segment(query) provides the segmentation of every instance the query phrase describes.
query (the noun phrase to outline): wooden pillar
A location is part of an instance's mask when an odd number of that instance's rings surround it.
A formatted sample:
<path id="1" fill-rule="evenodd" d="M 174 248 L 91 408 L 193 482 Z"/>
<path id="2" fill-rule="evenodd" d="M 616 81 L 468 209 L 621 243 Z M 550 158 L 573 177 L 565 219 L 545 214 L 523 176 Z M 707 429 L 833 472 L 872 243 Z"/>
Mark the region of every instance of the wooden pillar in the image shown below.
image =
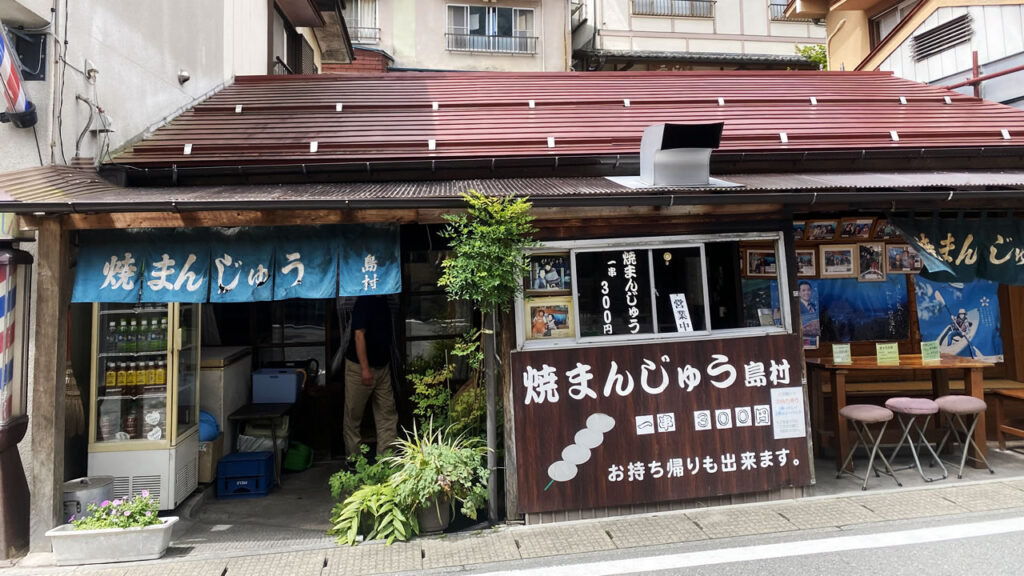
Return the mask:
<path id="1" fill-rule="evenodd" d="M 32 460 L 30 552 L 50 552 L 51 546 L 44 532 L 64 522 L 63 509 L 65 400 L 64 385 L 67 313 L 70 291 L 65 285 L 69 276 L 67 235 L 62 229 L 60 220 L 55 218 L 40 218 L 37 236 L 35 310 L 33 315 L 30 353 L 34 362 L 32 374 L 32 403 L 30 416 Z"/>
<path id="2" fill-rule="evenodd" d="M 1019 381 L 1024 381 L 1024 286 L 1015 286 L 1001 285 L 999 289 L 999 296 L 1004 353 L 1005 377 Z"/>

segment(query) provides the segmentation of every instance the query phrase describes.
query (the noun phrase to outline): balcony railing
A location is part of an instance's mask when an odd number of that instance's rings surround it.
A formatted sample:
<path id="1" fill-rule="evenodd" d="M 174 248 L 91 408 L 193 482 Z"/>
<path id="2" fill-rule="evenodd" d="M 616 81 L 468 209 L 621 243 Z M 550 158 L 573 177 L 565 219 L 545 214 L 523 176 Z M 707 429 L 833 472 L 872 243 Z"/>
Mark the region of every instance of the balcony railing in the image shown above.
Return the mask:
<path id="1" fill-rule="evenodd" d="M 380 28 L 353 26 L 347 26 L 352 44 L 376 44 L 380 42 Z"/>
<path id="2" fill-rule="evenodd" d="M 716 1 L 711 0 L 633 0 L 633 15 L 704 18 L 714 18 Z"/>
<path id="3" fill-rule="evenodd" d="M 485 52 L 515 54 L 536 54 L 537 36 L 513 36 L 479 35 L 455 33 L 450 32 L 446 34 L 447 49 L 453 51 Z"/>
<path id="4" fill-rule="evenodd" d="M 809 22 L 811 20 L 807 18 L 790 18 L 786 17 L 785 12 L 786 5 L 782 4 L 770 4 L 770 19 L 773 21 Z"/>

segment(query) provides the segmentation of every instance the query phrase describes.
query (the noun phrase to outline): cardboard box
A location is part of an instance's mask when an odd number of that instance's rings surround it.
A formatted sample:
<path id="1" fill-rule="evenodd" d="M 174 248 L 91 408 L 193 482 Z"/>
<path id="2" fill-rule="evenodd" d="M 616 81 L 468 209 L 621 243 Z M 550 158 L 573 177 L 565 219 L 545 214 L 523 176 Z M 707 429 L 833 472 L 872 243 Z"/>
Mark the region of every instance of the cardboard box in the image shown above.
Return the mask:
<path id="1" fill-rule="evenodd" d="M 217 463 L 221 458 L 223 451 L 224 436 L 222 432 L 216 439 L 212 441 L 199 443 L 198 474 L 198 482 L 203 483 L 212 483 L 216 479 L 217 471 Z"/>

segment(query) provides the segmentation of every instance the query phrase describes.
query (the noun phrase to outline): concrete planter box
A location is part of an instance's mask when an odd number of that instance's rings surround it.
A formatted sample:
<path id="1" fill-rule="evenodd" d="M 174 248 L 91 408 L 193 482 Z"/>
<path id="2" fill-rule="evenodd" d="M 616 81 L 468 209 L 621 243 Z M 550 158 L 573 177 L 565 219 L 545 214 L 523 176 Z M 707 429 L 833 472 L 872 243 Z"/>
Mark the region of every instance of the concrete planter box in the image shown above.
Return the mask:
<path id="1" fill-rule="evenodd" d="M 45 532 L 50 539 L 57 564 L 61 566 L 156 559 L 163 556 L 170 542 L 173 525 L 178 521 L 178 517 L 166 517 L 161 519 L 163 523 L 142 528 L 87 530 L 76 530 L 69 523 Z"/>

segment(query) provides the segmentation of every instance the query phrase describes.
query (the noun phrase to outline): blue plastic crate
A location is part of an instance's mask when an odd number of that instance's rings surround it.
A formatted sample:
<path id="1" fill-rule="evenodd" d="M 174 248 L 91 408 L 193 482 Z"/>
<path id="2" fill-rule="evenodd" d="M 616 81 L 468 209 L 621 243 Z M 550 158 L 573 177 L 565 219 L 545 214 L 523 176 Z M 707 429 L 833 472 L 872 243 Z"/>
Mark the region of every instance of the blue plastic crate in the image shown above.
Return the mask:
<path id="1" fill-rule="evenodd" d="M 218 462 L 217 487 L 217 498 L 227 498 L 258 497 L 267 495 L 271 490 L 274 484 L 274 461 L 272 452 L 242 452 L 229 454 L 221 458 Z"/>

